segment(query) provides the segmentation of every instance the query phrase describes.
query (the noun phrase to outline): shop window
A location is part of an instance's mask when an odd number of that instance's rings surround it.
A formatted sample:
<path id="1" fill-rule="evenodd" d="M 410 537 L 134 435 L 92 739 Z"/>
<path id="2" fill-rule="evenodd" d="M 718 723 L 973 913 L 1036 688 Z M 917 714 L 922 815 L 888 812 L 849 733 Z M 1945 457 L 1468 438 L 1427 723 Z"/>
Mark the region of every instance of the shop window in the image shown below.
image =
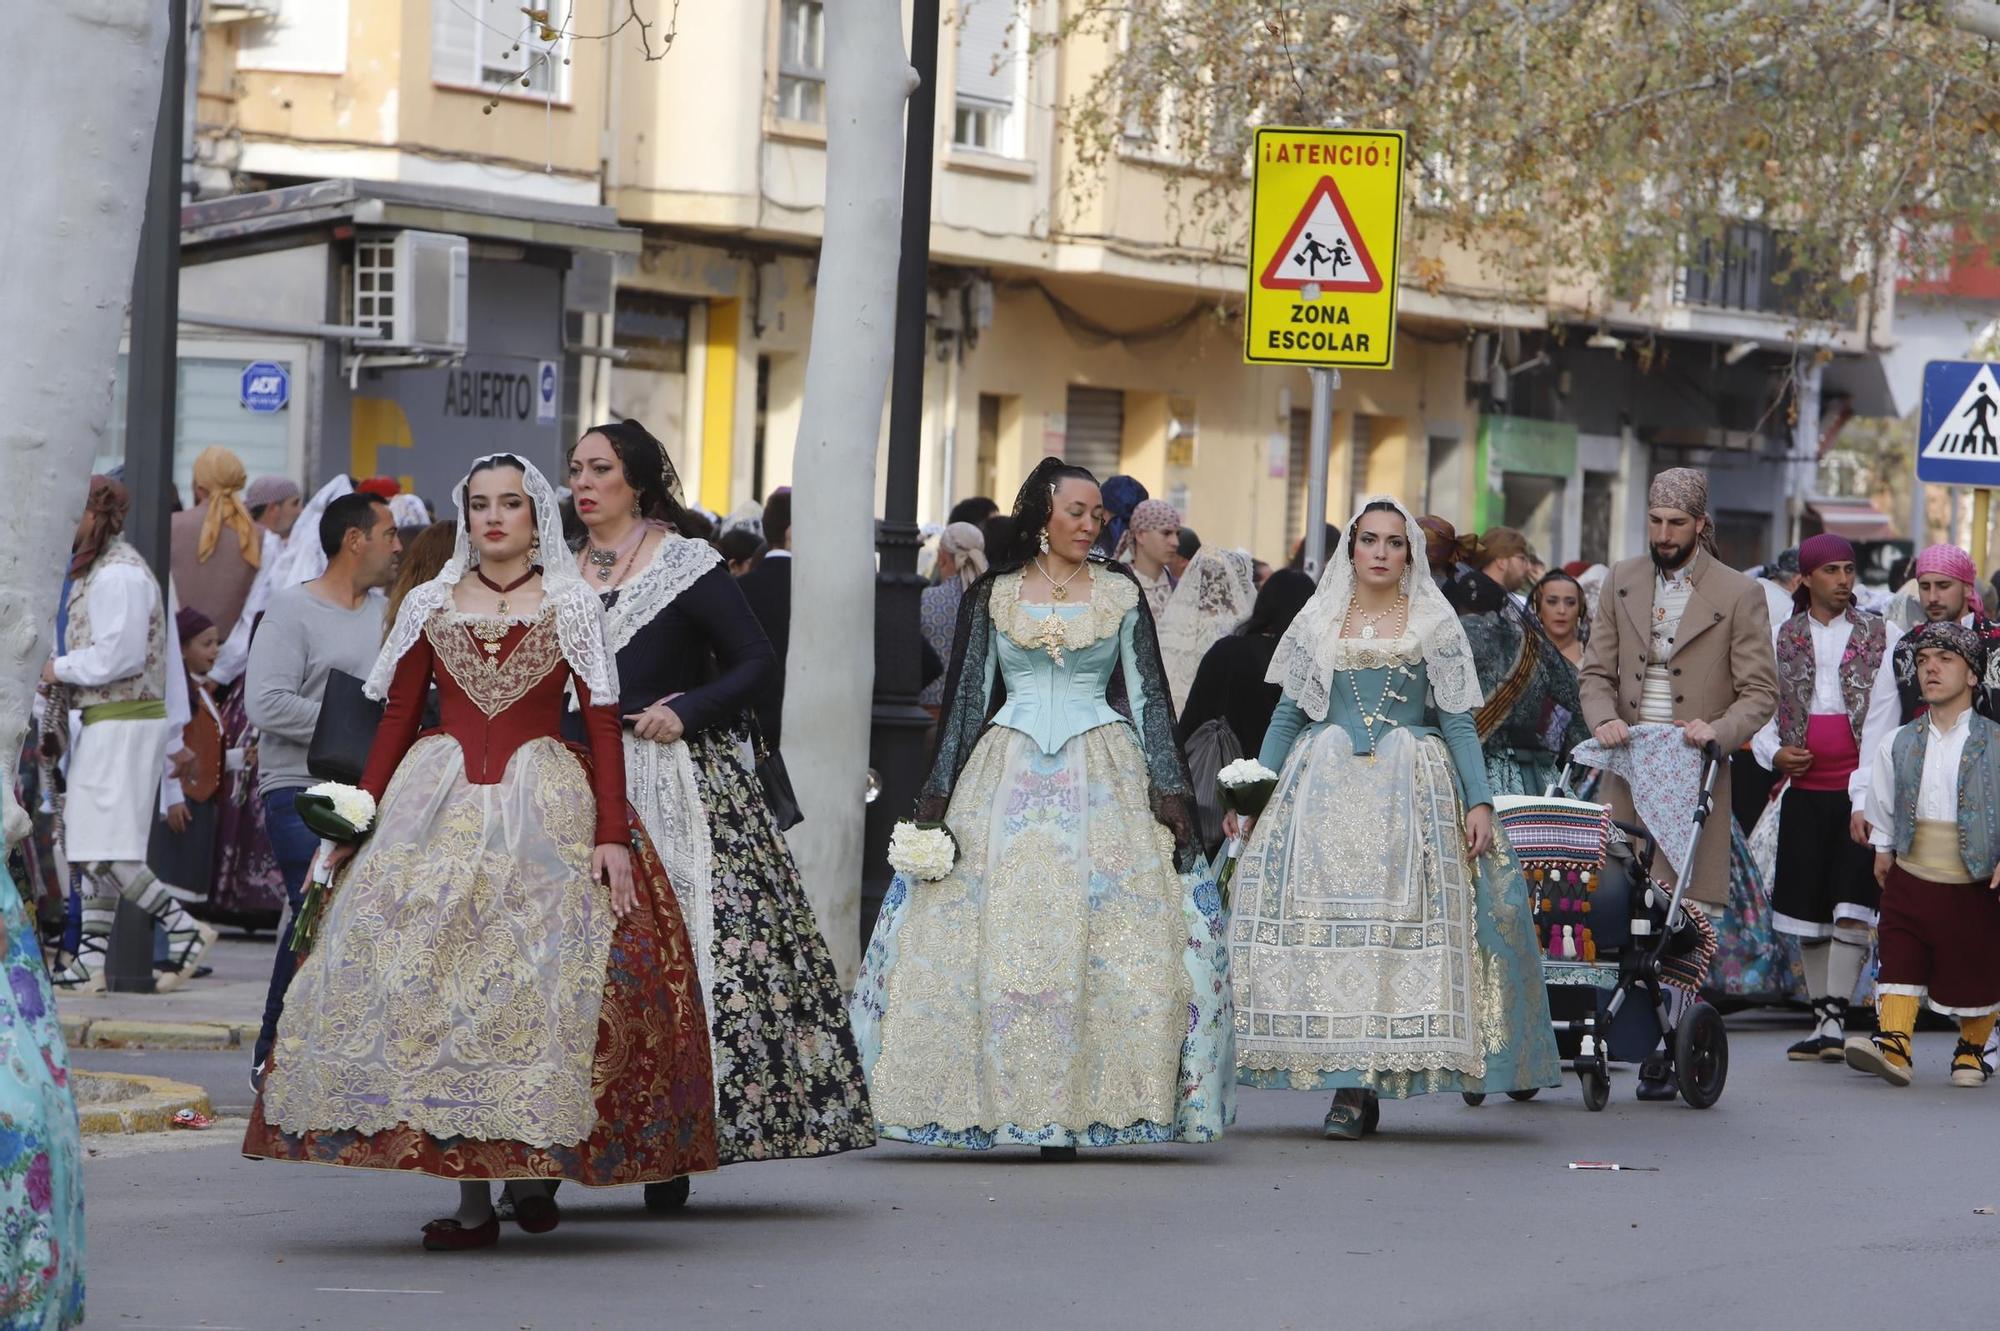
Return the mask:
<path id="1" fill-rule="evenodd" d="M 777 85 L 777 113 L 780 118 L 817 124 L 825 121 L 824 0 L 781 0 L 779 66 Z"/>
<path id="2" fill-rule="evenodd" d="M 433 0 L 432 78 L 441 85 L 475 88 L 496 94 L 567 99 L 569 39 L 564 30 L 571 20 L 574 0 L 546 0 L 546 20 L 538 18 L 516 0 Z"/>

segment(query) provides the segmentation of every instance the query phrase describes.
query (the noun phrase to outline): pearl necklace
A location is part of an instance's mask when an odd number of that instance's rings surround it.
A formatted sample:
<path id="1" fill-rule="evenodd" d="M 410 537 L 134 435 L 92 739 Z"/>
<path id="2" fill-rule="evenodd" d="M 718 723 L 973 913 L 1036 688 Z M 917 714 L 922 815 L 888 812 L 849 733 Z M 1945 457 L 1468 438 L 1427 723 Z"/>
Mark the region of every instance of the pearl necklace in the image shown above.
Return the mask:
<path id="1" fill-rule="evenodd" d="M 1381 611 L 1372 613 L 1356 609 L 1352 612 L 1362 622 L 1359 631 L 1353 636 L 1366 640 L 1371 640 L 1377 637 L 1377 626 L 1388 616 L 1404 611 L 1407 605 L 1407 596 L 1399 596 L 1395 603 Z"/>

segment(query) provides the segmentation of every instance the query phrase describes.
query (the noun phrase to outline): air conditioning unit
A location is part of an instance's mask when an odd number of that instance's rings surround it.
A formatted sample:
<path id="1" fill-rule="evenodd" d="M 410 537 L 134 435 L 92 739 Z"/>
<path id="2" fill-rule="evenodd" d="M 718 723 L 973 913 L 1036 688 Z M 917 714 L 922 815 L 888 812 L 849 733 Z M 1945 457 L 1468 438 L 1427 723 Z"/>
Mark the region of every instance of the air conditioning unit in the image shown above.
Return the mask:
<path id="1" fill-rule="evenodd" d="M 409 230 L 362 232 L 355 241 L 354 284 L 354 324 L 377 331 L 380 349 L 462 355 L 467 347 L 469 268 L 469 242 L 462 236 Z"/>

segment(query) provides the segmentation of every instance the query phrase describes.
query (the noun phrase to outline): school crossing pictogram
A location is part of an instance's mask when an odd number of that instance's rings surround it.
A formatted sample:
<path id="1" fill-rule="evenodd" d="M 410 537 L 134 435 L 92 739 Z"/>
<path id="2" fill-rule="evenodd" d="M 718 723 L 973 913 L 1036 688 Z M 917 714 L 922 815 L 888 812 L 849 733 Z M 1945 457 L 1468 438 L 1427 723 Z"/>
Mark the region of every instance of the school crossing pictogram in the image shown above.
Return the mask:
<path id="1" fill-rule="evenodd" d="M 1259 282 L 1266 288 L 1300 290 L 1316 285 L 1321 291 L 1377 292 L 1382 288 L 1381 276 L 1333 178 L 1322 177 L 1289 232 L 1271 255 Z"/>

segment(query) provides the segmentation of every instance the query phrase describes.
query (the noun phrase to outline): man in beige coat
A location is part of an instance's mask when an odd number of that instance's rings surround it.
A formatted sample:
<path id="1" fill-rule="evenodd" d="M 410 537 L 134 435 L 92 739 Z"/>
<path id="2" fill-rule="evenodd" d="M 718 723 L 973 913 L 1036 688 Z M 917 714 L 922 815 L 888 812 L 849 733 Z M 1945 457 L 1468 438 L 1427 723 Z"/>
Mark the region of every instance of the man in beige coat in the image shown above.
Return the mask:
<path id="1" fill-rule="evenodd" d="M 1604 584 L 1581 669 L 1581 701 L 1586 723 L 1600 742 L 1613 747 L 1626 744 L 1631 724 L 1668 722 L 1681 726 L 1690 746 L 1716 741 L 1724 757 L 1714 788 L 1715 830 L 1702 838 L 1687 894 L 1714 909 L 1728 903 L 1730 839 L 1725 833 L 1731 807 L 1728 759 L 1776 712 L 1776 666 L 1765 598 L 1754 581 L 1715 558 L 1705 475 L 1691 468 L 1674 468 L 1655 478 L 1648 494 L 1648 554 L 1616 563 Z M 1621 779 L 1606 776 L 1605 787 L 1615 818 L 1635 820 L 1629 789 Z M 1642 1068 L 1641 1098 L 1672 1098 L 1666 1085 L 1650 1086 Z M 1674 871 L 1662 855 L 1654 869 L 1671 881 Z"/>

